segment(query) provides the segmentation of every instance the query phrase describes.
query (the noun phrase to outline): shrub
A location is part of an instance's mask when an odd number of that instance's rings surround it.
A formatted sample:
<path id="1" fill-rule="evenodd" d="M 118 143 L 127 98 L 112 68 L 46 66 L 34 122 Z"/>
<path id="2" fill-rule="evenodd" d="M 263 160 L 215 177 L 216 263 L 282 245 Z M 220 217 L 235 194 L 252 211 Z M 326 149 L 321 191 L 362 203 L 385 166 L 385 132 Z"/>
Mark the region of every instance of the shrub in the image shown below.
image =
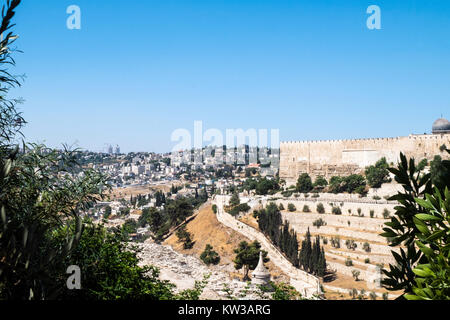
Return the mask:
<path id="1" fill-rule="evenodd" d="M 373 199 L 377 201 L 382 199 L 381 198 L 381 197 L 375 195 L 374 197 L 373 195 Z"/>
<path id="2" fill-rule="evenodd" d="M 184 225 L 178 229 L 176 233 L 177 238 L 178 236 L 178 241 L 183 243 L 183 247 L 185 250 L 190 249 L 194 246 L 195 242 L 194 241 L 193 242 L 191 237 L 192 237 L 191 233 L 186 230 L 186 225 Z"/>
<path id="3" fill-rule="evenodd" d="M 287 197 L 287 198 L 292 196 L 293 192 L 291 191 L 284 191 L 280 193 L 284 196 L 282 197 Z"/>
<path id="4" fill-rule="evenodd" d="M 356 193 L 360 195 L 360 197 L 366 196 L 367 194 L 366 186 L 365 185 L 363 186 L 359 186 L 355 188 L 354 193 Z"/>
<path id="5" fill-rule="evenodd" d="M 285 209 L 282 203 L 280 203 L 279 206 L 279 210 L 281 211 L 285 210 Z"/>
<path id="6" fill-rule="evenodd" d="M 343 192 L 354 193 L 364 193 L 365 188 L 366 186 L 366 182 L 364 177 L 360 175 L 356 174 L 355 174 L 348 176 L 343 179 L 343 183 L 341 185 L 341 189 Z"/>
<path id="7" fill-rule="evenodd" d="M 214 251 L 212 246 L 209 244 L 207 244 L 205 248 L 205 249 L 200 256 L 200 258 L 206 265 L 210 265 L 211 264 L 216 265 L 220 262 L 220 258 L 219 254 L 215 251 Z"/>
<path id="8" fill-rule="evenodd" d="M 387 294 L 386 292 L 382 294 L 382 299 L 384 300 L 388 300 L 388 292 Z"/>
<path id="9" fill-rule="evenodd" d="M 318 219 L 313 222 L 313 226 L 317 226 L 315 227 L 319 228 L 322 226 L 325 226 L 326 224 L 326 223 L 323 219 L 319 218 L 321 219 Z"/>
<path id="10" fill-rule="evenodd" d="M 358 299 L 361 300 L 365 300 L 365 291 L 363 288 L 360 292 L 359 296 L 358 294 Z"/>
<path id="11" fill-rule="evenodd" d="M 288 211 L 291 212 L 295 212 L 296 210 L 296 208 L 294 204 L 293 203 L 289 203 L 288 206 Z"/>
<path id="12" fill-rule="evenodd" d="M 240 204 L 240 199 L 238 194 L 237 193 L 233 193 L 233 194 L 229 201 L 229 205 L 232 206 L 236 206 Z"/>
<path id="13" fill-rule="evenodd" d="M 239 212 L 247 212 L 251 209 L 249 205 L 246 203 L 242 203 L 244 204 L 241 204 L 237 207 L 239 207 Z"/>
<path id="14" fill-rule="evenodd" d="M 345 245 L 346 243 L 347 248 L 350 250 L 355 250 L 357 247 L 357 245 L 355 241 L 353 240 L 346 240 Z"/>
<path id="15" fill-rule="evenodd" d="M 314 189 L 319 190 L 321 190 L 328 185 L 328 183 L 326 179 L 322 176 L 317 176 L 317 177 L 313 185 Z"/>
<path id="16" fill-rule="evenodd" d="M 362 209 L 360 208 L 357 209 L 358 215 L 359 216 L 361 217 L 365 215 L 362 214 Z"/>
<path id="17" fill-rule="evenodd" d="M 334 237 L 330 237 L 332 238 L 330 239 L 332 247 L 336 248 L 340 248 L 340 237 L 338 236 Z"/>
<path id="18" fill-rule="evenodd" d="M 322 240 L 324 245 L 327 245 L 328 243 L 328 238 L 323 238 Z"/>
<path id="19" fill-rule="evenodd" d="M 348 258 L 345 260 L 345 265 L 348 266 L 353 266 L 353 262 L 352 259 Z"/>
<path id="20" fill-rule="evenodd" d="M 302 193 L 306 193 L 310 192 L 313 188 L 312 181 L 310 177 L 307 173 L 304 173 L 300 175 L 297 181 L 296 187 L 297 191 Z"/>
<path id="21" fill-rule="evenodd" d="M 213 204 L 212 207 L 213 212 L 216 214 L 217 214 L 217 205 Z"/>
<path id="22" fill-rule="evenodd" d="M 367 252 L 370 252 L 371 251 L 370 244 L 367 242 L 366 241 L 363 245 L 363 249 Z"/>
<path id="23" fill-rule="evenodd" d="M 310 206 L 304 205 L 303 210 L 304 213 L 308 213 L 311 212 L 310 208 L 308 207 Z"/>
<path id="24" fill-rule="evenodd" d="M 370 166 L 365 170 L 365 174 L 369 185 L 370 186 L 374 188 L 379 188 L 384 183 L 389 181 L 389 173 L 388 169 L 389 165 L 384 157 L 378 161 L 374 166 Z"/>
<path id="25" fill-rule="evenodd" d="M 363 261 L 367 264 L 370 263 L 370 259 L 368 258 L 367 258 Z"/>
<path id="26" fill-rule="evenodd" d="M 383 211 L 383 218 L 386 219 L 390 218 L 390 212 L 389 210 L 385 208 Z"/>
<path id="27" fill-rule="evenodd" d="M 323 204 L 322 203 L 318 203 L 316 209 L 319 214 L 323 214 L 325 213 L 325 209 Z"/>
<path id="28" fill-rule="evenodd" d="M 336 215 L 341 215 L 342 213 L 341 209 L 340 208 L 335 206 L 335 207 L 332 208 L 332 213 Z"/>
<path id="29" fill-rule="evenodd" d="M 352 270 L 352 275 L 355 280 L 355 281 L 359 281 L 360 271 L 358 270 Z"/>
<path id="30" fill-rule="evenodd" d="M 370 299 L 372 300 L 376 300 L 377 298 L 377 296 L 375 292 L 371 292 L 369 295 Z"/>
<path id="31" fill-rule="evenodd" d="M 374 218 L 374 210 L 370 210 L 370 217 L 373 218 Z"/>

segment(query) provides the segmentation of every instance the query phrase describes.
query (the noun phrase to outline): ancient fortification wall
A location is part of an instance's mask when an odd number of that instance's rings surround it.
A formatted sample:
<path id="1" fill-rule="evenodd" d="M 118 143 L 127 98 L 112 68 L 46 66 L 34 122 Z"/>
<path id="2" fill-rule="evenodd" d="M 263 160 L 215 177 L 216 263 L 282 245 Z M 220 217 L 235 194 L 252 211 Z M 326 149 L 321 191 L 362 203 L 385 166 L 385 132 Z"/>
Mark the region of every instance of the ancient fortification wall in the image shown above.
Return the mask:
<path id="1" fill-rule="evenodd" d="M 307 173 L 314 177 L 318 175 L 324 175 L 327 179 L 334 175 L 343 176 L 355 173 L 362 173 L 366 167 L 373 164 L 384 156 L 390 164 L 398 162 L 400 152 L 402 152 L 408 157 L 413 157 L 419 161 L 425 158 L 431 161 L 434 156 L 439 154 L 444 158 L 449 158 L 447 153 L 443 153 L 438 149 L 444 144 L 450 148 L 450 134 L 431 134 L 429 135 L 411 135 L 406 137 L 345 140 L 311 141 L 302 141 L 280 142 L 280 178 L 290 181 L 295 181 L 301 173 Z"/>

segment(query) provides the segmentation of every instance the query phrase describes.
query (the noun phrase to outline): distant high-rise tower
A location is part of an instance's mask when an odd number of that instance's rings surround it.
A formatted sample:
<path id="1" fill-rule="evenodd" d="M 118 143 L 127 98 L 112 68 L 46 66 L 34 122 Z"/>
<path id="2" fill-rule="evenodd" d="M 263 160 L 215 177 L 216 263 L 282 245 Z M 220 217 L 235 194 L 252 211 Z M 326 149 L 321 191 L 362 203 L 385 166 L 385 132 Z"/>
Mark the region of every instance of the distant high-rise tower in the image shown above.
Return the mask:
<path id="1" fill-rule="evenodd" d="M 119 155 L 120 153 L 120 149 L 119 145 L 116 145 L 115 152 L 116 155 Z"/>
<path id="2" fill-rule="evenodd" d="M 112 145 L 109 145 L 108 150 L 108 154 L 113 154 L 113 149 Z"/>

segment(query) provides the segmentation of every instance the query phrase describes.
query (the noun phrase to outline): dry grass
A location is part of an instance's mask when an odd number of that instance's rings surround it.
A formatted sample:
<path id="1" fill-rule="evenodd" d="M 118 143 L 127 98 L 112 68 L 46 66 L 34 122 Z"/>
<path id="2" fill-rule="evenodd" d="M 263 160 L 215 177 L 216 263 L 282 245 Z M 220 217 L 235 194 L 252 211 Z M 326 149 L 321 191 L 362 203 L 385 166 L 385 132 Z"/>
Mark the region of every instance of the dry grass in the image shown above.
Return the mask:
<path id="1" fill-rule="evenodd" d="M 187 231 L 190 232 L 195 243 L 192 249 L 187 250 L 183 249 L 183 245 L 179 242 L 175 234 L 172 235 L 163 243 L 171 246 L 178 252 L 193 255 L 199 258 L 201 254 L 204 250 L 206 245 L 210 244 L 221 257 L 220 265 L 226 265 L 233 264 L 233 260 L 235 256 L 234 250 L 241 241 L 251 242 L 248 238 L 221 224 L 217 219 L 212 210 L 212 206 L 205 206 L 198 214 L 195 218 L 187 224 Z M 288 279 L 285 274 L 270 261 L 266 265 L 275 280 L 280 280 L 285 281 Z M 230 273 L 232 277 L 242 276 L 242 272 L 238 271 L 235 273 Z"/>

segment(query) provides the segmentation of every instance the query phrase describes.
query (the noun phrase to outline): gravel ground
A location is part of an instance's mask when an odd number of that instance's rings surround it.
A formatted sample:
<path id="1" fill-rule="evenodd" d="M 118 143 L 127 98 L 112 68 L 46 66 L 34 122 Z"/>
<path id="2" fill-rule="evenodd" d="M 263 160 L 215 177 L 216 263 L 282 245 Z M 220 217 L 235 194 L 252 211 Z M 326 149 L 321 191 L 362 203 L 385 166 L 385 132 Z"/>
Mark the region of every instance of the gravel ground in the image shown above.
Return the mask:
<path id="1" fill-rule="evenodd" d="M 200 281 L 204 279 L 204 275 L 210 274 L 210 277 L 202 295 L 200 299 L 209 299 L 216 300 L 227 299 L 227 295 L 224 291 L 224 284 L 228 285 L 233 297 L 238 297 L 243 300 L 253 300 L 262 299 L 256 294 L 251 292 L 257 289 L 252 285 L 246 291 L 247 283 L 235 279 L 231 279 L 228 274 L 231 266 L 207 266 L 200 260 L 193 256 L 181 254 L 175 251 L 169 246 L 157 244 L 147 240 L 146 242 L 138 245 L 142 248 L 142 252 L 138 255 L 142 258 L 141 265 L 152 265 L 160 268 L 160 280 L 168 280 L 177 286 L 177 291 L 193 288 L 196 280 Z"/>

